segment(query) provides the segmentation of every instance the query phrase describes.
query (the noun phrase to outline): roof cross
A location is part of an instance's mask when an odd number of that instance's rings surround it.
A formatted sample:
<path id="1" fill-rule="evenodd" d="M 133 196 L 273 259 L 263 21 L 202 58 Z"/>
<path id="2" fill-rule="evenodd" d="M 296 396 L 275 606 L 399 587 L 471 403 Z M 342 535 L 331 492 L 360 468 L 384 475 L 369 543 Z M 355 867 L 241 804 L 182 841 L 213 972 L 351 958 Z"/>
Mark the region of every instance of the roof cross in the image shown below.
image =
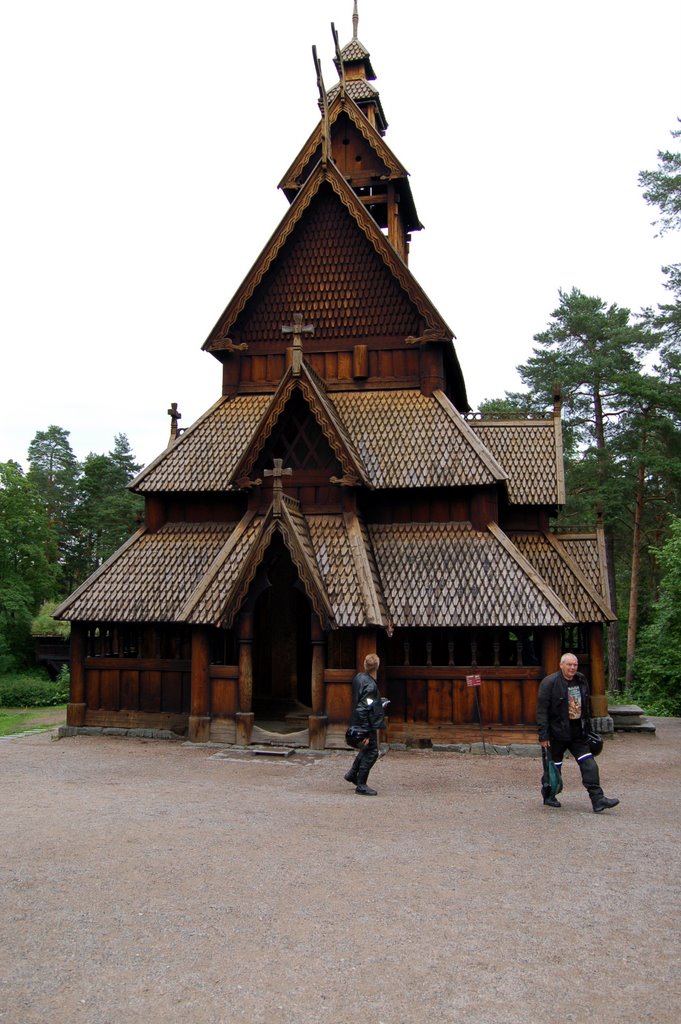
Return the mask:
<path id="1" fill-rule="evenodd" d="M 176 439 L 182 431 L 178 428 L 178 422 L 181 418 L 181 414 L 178 410 L 178 403 L 173 402 L 167 412 L 171 419 L 170 439 L 169 444 L 176 440 Z"/>
<path id="2" fill-rule="evenodd" d="M 314 328 L 313 324 L 303 324 L 303 318 L 301 313 L 295 313 L 293 319 L 293 324 L 286 325 L 282 325 L 282 333 L 287 334 L 293 334 L 292 372 L 294 376 L 299 376 L 302 366 L 302 357 L 303 353 L 302 338 L 303 333 L 314 335 Z"/>
<path id="3" fill-rule="evenodd" d="M 274 469 L 264 469 L 264 476 L 273 476 L 273 516 L 280 516 L 283 490 L 283 484 L 282 477 L 285 475 L 290 476 L 293 472 L 292 467 L 283 468 L 283 459 L 274 457 L 273 462 Z"/>

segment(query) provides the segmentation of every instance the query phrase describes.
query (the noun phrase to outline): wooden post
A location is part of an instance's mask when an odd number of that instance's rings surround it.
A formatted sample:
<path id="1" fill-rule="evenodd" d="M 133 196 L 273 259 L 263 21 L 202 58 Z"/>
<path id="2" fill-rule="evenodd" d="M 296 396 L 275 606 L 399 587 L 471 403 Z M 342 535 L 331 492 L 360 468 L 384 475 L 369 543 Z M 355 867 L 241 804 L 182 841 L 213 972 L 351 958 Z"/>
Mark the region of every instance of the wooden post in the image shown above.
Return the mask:
<path id="1" fill-rule="evenodd" d="M 353 378 L 363 379 L 369 377 L 369 362 L 368 347 L 363 344 L 358 344 L 353 347 Z"/>
<path id="2" fill-rule="evenodd" d="M 85 725 L 85 715 L 87 707 L 86 700 L 85 675 L 86 639 L 86 627 L 80 623 L 73 623 L 71 627 L 70 646 L 70 700 L 67 706 L 66 724 L 75 727 L 81 727 Z"/>
<path id="3" fill-rule="evenodd" d="M 608 701 L 606 693 L 603 635 L 603 628 L 601 624 L 591 624 L 589 628 L 590 680 L 592 711 L 594 717 L 606 717 L 608 713 Z"/>
<path id="4" fill-rule="evenodd" d="M 311 635 L 312 651 L 311 684 L 312 713 L 309 717 L 309 744 L 311 749 L 324 749 L 326 741 L 328 722 L 328 717 L 325 712 L 324 674 L 325 666 L 325 637 L 317 615 L 313 614 L 311 618 Z"/>
<path id="5" fill-rule="evenodd" d="M 210 716 L 209 671 L 210 651 L 207 630 L 202 627 L 194 627 L 192 631 L 191 689 L 190 702 L 189 731 L 189 741 L 197 743 L 208 742 L 210 734 Z"/>
<path id="6" fill-rule="evenodd" d="M 554 672 L 559 669 L 561 655 L 561 643 L 562 637 L 560 628 L 548 628 L 543 631 L 542 638 L 542 664 L 543 672 L 545 676 Z"/>
<path id="7" fill-rule="evenodd" d="M 364 671 L 364 659 L 370 653 L 377 653 L 377 630 L 363 630 L 357 633 L 356 644 L 356 672 Z"/>
<path id="8" fill-rule="evenodd" d="M 238 701 L 239 710 L 236 715 L 236 735 L 237 745 L 246 746 L 250 744 L 254 721 L 254 716 L 252 709 L 253 676 L 252 655 L 253 633 L 253 612 L 244 610 L 239 618 L 238 625 L 239 657 Z"/>

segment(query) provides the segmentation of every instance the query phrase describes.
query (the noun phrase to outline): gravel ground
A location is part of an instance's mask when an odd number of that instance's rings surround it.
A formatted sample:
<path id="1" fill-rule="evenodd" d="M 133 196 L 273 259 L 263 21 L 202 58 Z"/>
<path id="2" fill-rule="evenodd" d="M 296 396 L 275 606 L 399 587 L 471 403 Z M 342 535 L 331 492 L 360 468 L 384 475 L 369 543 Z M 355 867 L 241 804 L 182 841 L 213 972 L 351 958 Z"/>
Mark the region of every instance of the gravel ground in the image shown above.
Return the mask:
<path id="1" fill-rule="evenodd" d="M 209 1024 L 347 1024 L 359 1019 L 370 1024 L 596 1022 L 675 1024 L 681 1019 L 680 926 L 681 720 L 658 720 L 655 737 L 618 733 L 599 758 L 605 791 L 622 799 L 618 809 L 593 815 L 574 762 L 565 763 L 561 811 L 544 808 L 539 800 L 539 759 L 393 750 L 371 772 L 378 798 L 358 797 L 342 777 L 350 762 L 350 754 L 299 754 L 285 760 L 153 740 L 32 735 L 0 741 L 2 827 L 0 947 L 0 1024 L 121 1024 L 125 1022 Z"/>

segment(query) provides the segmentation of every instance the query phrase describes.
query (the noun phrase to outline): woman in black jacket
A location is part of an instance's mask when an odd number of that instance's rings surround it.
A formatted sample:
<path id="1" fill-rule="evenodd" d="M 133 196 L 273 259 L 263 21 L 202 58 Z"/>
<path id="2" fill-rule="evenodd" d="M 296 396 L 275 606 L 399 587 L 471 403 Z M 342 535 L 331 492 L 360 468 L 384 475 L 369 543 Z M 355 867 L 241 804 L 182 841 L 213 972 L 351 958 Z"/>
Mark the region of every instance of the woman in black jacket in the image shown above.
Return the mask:
<path id="1" fill-rule="evenodd" d="M 385 720 L 382 702 L 376 680 L 380 660 L 376 654 L 368 654 L 364 661 L 364 671 L 355 675 L 352 682 L 352 694 L 353 710 L 350 725 L 356 727 L 366 734 L 355 758 L 352 767 L 344 776 L 345 780 L 355 785 L 357 795 L 377 795 L 377 791 L 369 787 L 367 783 L 369 773 L 378 758 L 378 730 L 385 728 Z"/>

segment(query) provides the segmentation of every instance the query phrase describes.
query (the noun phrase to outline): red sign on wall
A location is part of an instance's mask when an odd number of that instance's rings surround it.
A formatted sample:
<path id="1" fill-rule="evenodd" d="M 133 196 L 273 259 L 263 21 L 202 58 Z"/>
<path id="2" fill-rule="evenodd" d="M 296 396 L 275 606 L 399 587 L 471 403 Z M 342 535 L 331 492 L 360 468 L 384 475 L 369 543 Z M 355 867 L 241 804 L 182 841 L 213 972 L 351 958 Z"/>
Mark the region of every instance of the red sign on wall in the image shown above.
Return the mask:
<path id="1" fill-rule="evenodd" d="M 473 675 L 466 675 L 466 682 L 467 686 L 471 687 L 476 686 L 480 686 L 482 681 L 480 675 L 475 674 Z"/>

